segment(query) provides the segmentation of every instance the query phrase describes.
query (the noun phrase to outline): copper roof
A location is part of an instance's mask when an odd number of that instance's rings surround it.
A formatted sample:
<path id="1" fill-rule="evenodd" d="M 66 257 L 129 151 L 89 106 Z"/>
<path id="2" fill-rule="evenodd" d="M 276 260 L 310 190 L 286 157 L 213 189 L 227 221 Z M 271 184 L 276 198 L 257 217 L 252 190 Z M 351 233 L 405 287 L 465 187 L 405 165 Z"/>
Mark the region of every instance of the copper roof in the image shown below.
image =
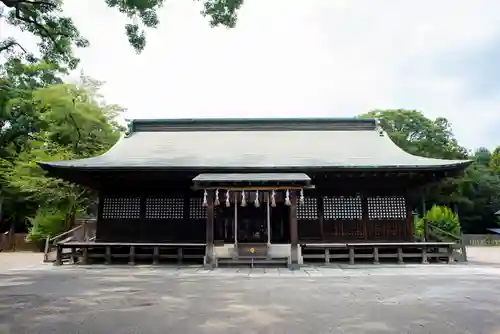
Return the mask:
<path id="1" fill-rule="evenodd" d="M 470 161 L 434 159 L 412 155 L 404 151 L 393 143 L 387 134 L 380 131 L 374 119 L 326 119 L 238 119 L 166 120 L 137 120 L 131 122 L 131 133 L 122 139 L 106 153 L 96 157 L 75 160 L 40 163 L 41 167 L 91 169 L 128 168 L 132 169 L 153 168 L 177 168 L 268 169 L 272 168 L 289 169 L 313 168 L 350 169 L 368 168 L 373 169 L 453 169 L 466 166 Z"/>

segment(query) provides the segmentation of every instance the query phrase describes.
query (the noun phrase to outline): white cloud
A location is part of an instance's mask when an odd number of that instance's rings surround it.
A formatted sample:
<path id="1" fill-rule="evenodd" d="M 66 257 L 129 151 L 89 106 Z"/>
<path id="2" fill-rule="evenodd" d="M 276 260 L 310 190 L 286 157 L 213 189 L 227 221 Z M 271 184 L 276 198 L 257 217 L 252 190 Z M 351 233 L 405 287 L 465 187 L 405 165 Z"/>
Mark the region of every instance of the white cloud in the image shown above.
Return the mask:
<path id="1" fill-rule="evenodd" d="M 452 122 L 459 140 L 470 148 L 485 145 L 491 147 L 500 143 L 500 134 L 495 137 L 485 129 L 494 125 L 500 126 L 500 113 L 496 110 L 500 96 L 476 96 L 465 93 L 471 88 L 467 76 L 458 70 L 452 75 L 440 71 L 434 60 L 455 50 L 473 50 L 487 44 L 500 42 L 500 2 L 484 0 L 473 1 L 459 0 L 422 1 L 374 0 L 259 0 L 245 1 L 236 29 L 210 28 L 206 19 L 199 15 L 200 4 L 189 0 L 168 0 L 161 12 L 160 29 L 148 31 L 148 48 L 138 56 L 128 44 L 123 29 L 125 19 L 116 11 L 106 8 L 103 1 L 68 1 L 67 8 L 84 35 L 90 39 L 93 47 L 79 51 L 86 74 L 107 82 L 103 92 L 109 101 L 127 107 L 130 118 L 221 117 L 352 116 L 377 108 L 420 108 L 430 117 L 445 116 Z"/>

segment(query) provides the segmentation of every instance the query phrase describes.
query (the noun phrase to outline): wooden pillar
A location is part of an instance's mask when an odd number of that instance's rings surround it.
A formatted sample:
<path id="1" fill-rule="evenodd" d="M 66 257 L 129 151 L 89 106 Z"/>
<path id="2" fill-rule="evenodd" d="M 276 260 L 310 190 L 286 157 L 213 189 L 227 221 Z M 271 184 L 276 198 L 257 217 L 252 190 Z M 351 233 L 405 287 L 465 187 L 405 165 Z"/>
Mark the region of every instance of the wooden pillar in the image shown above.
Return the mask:
<path id="1" fill-rule="evenodd" d="M 319 220 L 320 230 L 320 237 L 322 242 L 326 241 L 325 240 L 324 225 L 324 211 L 323 196 L 317 194 L 317 200 L 318 208 L 317 206 Z"/>
<path id="2" fill-rule="evenodd" d="M 111 248 L 110 246 L 106 246 L 105 249 L 105 264 L 109 265 L 110 263 L 111 265 Z"/>
<path id="3" fill-rule="evenodd" d="M 233 193 L 234 197 L 234 241 L 234 246 L 235 250 L 237 249 L 238 241 L 238 196 L 236 192 Z M 237 253 L 238 252 L 233 253 L 236 255 Z"/>
<path id="4" fill-rule="evenodd" d="M 414 218 L 411 203 L 412 195 L 411 197 L 411 193 L 408 188 L 407 190 L 406 188 L 404 195 L 406 212 L 406 226 L 404 230 L 403 229 L 404 236 L 406 241 L 415 241 L 414 220 Z"/>
<path id="5" fill-rule="evenodd" d="M 135 246 L 133 245 L 131 245 L 129 251 L 129 265 L 135 265 Z"/>
<path id="6" fill-rule="evenodd" d="M 71 249 L 71 262 L 72 264 L 76 264 L 77 262 L 76 250 L 73 246 Z"/>
<path id="7" fill-rule="evenodd" d="M 205 266 L 207 268 L 213 268 L 214 260 L 213 261 L 214 245 L 214 196 L 213 191 L 209 191 L 207 197 L 207 211 L 206 234 L 206 243 Z"/>
<path id="8" fill-rule="evenodd" d="M 455 263 L 455 260 L 453 250 L 453 246 L 451 245 L 449 245 L 447 249 L 448 255 L 448 263 L 450 264 Z"/>
<path id="9" fill-rule="evenodd" d="M 426 191 L 425 187 L 422 191 L 421 197 L 422 217 L 422 219 L 424 215 L 425 216 L 427 210 L 426 205 L 426 198 L 425 193 L 426 195 Z"/>
<path id="10" fill-rule="evenodd" d="M 268 247 L 270 246 L 271 242 L 271 208 L 270 201 L 271 197 L 269 192 L 267 192 L 266 195 L 266 219 L 267 227 L 266 225 L 267 231 L 267 243 Z"/>
<path id="11" fill-rule="evenodd" d="M 422 256 L 421 263 L 423 264 L 427 264 L 429 263 L 428 261 L 427 252 L 427 248 L 424 244 L 422 247 Z"/>
<path id="12" fill-rule="evenodd" d="M 291 192 L 290 195 L 291 206 L 290 207 L 290 228 L 291 250 L 291 260 L 289 265 L 290 269 L 298 269 L 299 265 L 298 252 L 298 233 L 297 210 L 297 197 L 295 192 Z"/>
<path id="13" fill-rule="evenodd" d="M 154 265 L 158 265 L 160 260 L 160 251 L 158 246 L 154 246 L 153 249 L 153 263 Z"/>
<path id="14" fill-rule="evenodd" d="M 378 247 L 374 247 L 373 252 L 374 261 L 372 262 L 375 264 L 380 264 L 379 255 L 379 249 Z"/>
<path id="15" fill-rule="evenodd" d="M 398 264 L 402 264 L 404 263 L 403 256 L 403 252 L 401 247 L 398 247 L 397 250 L 397 262 Z"/>
<path id="16" fill-rule="evenodd" d="M 177 250 L 177 256 L 178 264 L 182 264 L 183 262 L 183 251 L 182 247 L 179 247 Z"/>
<path id="17" fill-rule="evenodd" d="M 369 213 L 368 197 L 364 194 L 361 194 L 362 214 L 362 220 L 363 228 L 364 240 L 369 240 L 374 238 L 372 231 L 373 231 L 373 226 L 370 224 Z"/>
<path id="18" fill-rule="evenodd" d="M 84 247 L 83 250 L 83 254 L 82 263 L 83 265 L 87 265 L 89 263 L 88 259 L 89 261 L 88 251 L 88 247 Z"/>
<path id="19" fill-rule="evenodd" d="M 56 247 L 56 258 L 55 265 L 59 266 L 62 265 L 62 247 L 59 243 Z"/>

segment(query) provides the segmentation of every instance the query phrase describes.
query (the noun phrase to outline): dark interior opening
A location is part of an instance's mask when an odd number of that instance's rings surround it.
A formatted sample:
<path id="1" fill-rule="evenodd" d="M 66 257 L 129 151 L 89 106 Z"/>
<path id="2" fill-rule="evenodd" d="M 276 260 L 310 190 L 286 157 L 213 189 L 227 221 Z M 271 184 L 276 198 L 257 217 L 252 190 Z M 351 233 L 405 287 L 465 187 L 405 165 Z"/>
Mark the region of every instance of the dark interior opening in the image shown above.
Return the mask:
<path id="1" fill-rule="evenodd" d="M 290 237 L 290 208 L 282 203 L 277 203 L 277 207 L 271 207 L 271 243 L 286 243 L 286 244 L 291 242 Z"/>

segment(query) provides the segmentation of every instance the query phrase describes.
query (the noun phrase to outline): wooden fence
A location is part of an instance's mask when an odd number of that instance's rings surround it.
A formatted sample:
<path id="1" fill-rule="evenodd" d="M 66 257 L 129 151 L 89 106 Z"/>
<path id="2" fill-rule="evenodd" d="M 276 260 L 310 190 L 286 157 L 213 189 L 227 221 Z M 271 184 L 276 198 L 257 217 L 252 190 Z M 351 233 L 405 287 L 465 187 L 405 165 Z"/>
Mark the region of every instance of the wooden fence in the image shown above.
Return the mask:
<path id="1" fill-rule="evenodd" d="M 500 235 L 498 234 L 464 234 L 463 237 L 463 241 L 465 245 L 472 245 L 470 246 L 479 245 L 500 245 Z"/>
<path id="2" fill-rule="evenodd" d="M 41 251 L 40 245 L 38 244 L 26 241 L 27 233 L 17 233 L 11 234 L 5 233 L 7 234 L 0 234 L 0 250 L 5 251 Z"/>

